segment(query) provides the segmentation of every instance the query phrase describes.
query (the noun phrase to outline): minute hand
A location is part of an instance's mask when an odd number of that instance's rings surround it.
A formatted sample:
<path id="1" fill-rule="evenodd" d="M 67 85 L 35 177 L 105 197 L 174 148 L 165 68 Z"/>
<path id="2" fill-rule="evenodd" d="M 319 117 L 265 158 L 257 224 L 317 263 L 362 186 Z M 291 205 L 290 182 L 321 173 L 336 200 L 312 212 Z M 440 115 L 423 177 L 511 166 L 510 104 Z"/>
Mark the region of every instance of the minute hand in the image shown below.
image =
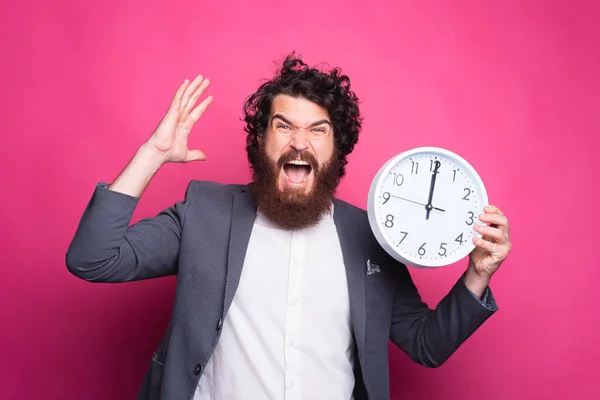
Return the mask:
<path id="1" fill-rule="evenodd" d="M 434 164 L 435 166 L 432 176 L 431 180 L 430 187 L 428 202 L 425 206 L 426 208 L 426 218 L 428 221 L 432 206 L 432 201 L 433 195 L 436 179 L 436 177 L 438 173 L 438 168 L 439 168 L 441 164 L 440 162 L 436 160 Z"/>
<path id="2" fill-rule="evenodd" d="M 408 199 L 399 196 L 393 195 L 389 195 L 392 197 L 406 201 L 417 204 L 422 206 L 426 206 L 426 204 L 412 200 Z M 445 212 L 445 210 L 437 207 L 433 207 L 431 208 L 439 211 L 444 212 Z"/>

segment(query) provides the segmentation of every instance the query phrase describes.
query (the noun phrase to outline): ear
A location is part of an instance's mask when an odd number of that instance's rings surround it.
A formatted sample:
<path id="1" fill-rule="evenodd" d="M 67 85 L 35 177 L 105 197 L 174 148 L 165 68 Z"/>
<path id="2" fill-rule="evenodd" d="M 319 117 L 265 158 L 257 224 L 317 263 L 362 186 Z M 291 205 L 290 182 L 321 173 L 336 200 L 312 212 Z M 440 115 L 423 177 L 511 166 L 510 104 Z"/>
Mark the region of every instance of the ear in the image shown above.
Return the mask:
<path id="1" fill-rule="evenodd" d="M 257 142 L 261 147 L 263 145 L 264 137 L 266 136 L 267 132 L 266 130 L 260 134 L 256 136 Z"/>

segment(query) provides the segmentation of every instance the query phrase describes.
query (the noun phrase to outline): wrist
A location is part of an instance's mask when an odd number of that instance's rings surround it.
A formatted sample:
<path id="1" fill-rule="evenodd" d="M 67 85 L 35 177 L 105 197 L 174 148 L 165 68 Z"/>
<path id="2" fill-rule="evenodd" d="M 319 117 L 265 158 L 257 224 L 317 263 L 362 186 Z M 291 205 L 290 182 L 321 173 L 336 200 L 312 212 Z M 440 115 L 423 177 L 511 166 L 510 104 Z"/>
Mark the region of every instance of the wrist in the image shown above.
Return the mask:
<path id="1" fill-rule="evenodd" d="M 138 150 L 124 170 L 109 187 L 108 189 L 135 197 L 140 197 L 149 182 L 158 170 L 165 162 L 165 156 L 150 145 L 144 144 Z"/>
<path id="2" fill-rule="evenodd" d="M 151 173 L 155 173 L 163 164 L 167 162 L 168 155 L 160 151 L 150 143 L 146 142 L 139 148 L 134 158 L 138 160 L 139 164 L 141 164 L 145 166 L 149 169 Z"/>
<path id="3" fill-rule="evenodd" d="M 464 282 L 467 288 L 476 295 L 481 298 L 484 292 L 489 285 L 491 278 L 490 276 L 477 272 L 473 264 L 470 263 L 468 268 L 464 276 Z"/>

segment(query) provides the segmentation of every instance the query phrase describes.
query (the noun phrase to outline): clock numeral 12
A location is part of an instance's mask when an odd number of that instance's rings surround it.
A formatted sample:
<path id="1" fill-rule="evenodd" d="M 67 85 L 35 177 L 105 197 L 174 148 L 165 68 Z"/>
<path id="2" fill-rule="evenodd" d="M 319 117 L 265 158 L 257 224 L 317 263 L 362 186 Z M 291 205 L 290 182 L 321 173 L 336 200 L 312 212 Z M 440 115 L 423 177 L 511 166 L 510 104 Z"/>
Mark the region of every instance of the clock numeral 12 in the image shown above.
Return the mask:
<path id="1" fill-rule="evenodd" d="M 434 172 L 434 171 L 436 168 L 436 163 L 440 163 L 439 162 L 436 158 L 436 160 L 431 159 L 433 160 L 430 160 L 430 172 Z M 437 166 L 438 171 L 441 165 L 441 164 Z"/>

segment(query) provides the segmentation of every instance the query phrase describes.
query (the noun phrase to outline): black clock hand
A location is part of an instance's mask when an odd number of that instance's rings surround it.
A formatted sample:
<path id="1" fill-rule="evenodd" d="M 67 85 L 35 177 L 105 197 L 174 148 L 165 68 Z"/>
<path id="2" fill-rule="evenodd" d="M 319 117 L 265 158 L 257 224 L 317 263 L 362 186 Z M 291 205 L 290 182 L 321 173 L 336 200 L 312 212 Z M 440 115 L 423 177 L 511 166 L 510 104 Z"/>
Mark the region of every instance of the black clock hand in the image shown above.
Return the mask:
<path id="1" fill-rule="evenodd" d="M 426 206 L 426 204 L 415 201 L 398 196 L 392 195 L 390 193 L 390 197 L 398 198 L 399 199 L 413 203 L 424 206 Z M 445 212 L 445 210 L 437 207 L 433 207 L 431 208 L 440 211 Z"/>
<path id="2" fill-rule="evenodd" d="M 434 163 L 434 165 L 435 165 L 431 180 L 430 187 L 429 196 L 427 205 L 425 205 L 426 209 L 426 218 L 428 221 L 430 213 L 430 212 L 433 207 L 431 203 L 432 201 L 433 195 L 436 179 L 437 173 L 438 175 L 438 170 L 441 164 L 437 159 Z"/>

